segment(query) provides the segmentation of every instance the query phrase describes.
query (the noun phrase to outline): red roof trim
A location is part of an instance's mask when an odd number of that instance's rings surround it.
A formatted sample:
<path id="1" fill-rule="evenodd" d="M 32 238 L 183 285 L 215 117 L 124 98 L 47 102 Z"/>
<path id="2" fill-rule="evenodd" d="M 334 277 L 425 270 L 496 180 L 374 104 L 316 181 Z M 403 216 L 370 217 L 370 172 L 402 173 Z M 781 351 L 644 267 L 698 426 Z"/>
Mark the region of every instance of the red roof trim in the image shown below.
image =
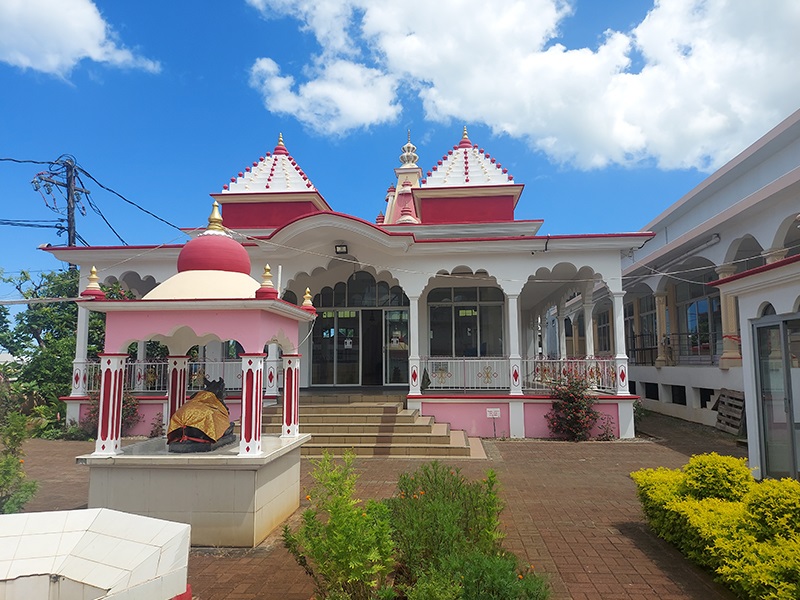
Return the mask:
<path id="1" fill-rule="evenodd" d="M 800 261 L 800 254 L 782 259 L 778 261 L 757 267 L 729 276 L 725 278 L 710 282 L 705 285 L 718 286 L 748 277 L 760 273 L 765 272 Z"/>
<path id="2" fill-rule="evenodd" d="M 459 242 L 473 242 L 494 241 L 517 240 L 523 239 L 529 241 L 573 239 L 594 239 L 617 238 L 642 237 L 643 236 L 652 237 L 656 235 L 651 232 L 637 233 L 598 234 L 581 234 L 569 235 L 543 236 L 519 235 L 515 236 L 468 238 L 445 238 L 425 239 L 417 240 L 417 243 L 436 243 Z"/>

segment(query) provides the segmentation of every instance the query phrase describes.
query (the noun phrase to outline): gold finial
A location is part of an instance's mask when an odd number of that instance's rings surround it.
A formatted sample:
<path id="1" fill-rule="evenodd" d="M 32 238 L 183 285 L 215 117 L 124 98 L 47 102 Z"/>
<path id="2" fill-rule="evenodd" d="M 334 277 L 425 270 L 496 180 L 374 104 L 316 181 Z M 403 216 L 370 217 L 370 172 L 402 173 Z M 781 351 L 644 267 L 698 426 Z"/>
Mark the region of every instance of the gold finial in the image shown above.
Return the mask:
<path id="1" fill-rule="evenodd" d="M 468 126 L 464 125 L 462 139 L 468 139 L 467 127 Z"/>
<path id="2" fill-rule="evenodd" d="M 310 290 L 311 289 L 307 287 L 304 296 L 304 300 L 302 306 L 305 307 L 311 307 L 313 308 L 312 300 L 312 296 Z"/>
<path id="3" fill-rule="evenodd" d="M 272 281 L 272 277 L 270 265 L 266 264 L 263 272 L 262 279 L 261 288 L 275 288 Z"/>
<path id="4" fill-rule="evenodd" d="M 284 142 L 283 140 L 282 133 L 279 133 L 278 147 L 279 146 L 284 146 Z"/>
<path id="5" fill-rule="evenodd" d="M 86 288 L 88 290 L 100 290 L 99 281 L 99 276 L 98 278 L 96 267 L 92 265 L 91 269 L 90 274 L 88 278 L 88 284 Z"/>
<path id="6" fill-rule="evenodd" d="M 222 217 L 219 211 L 219 205 L 217 201 L 214 201 L 213 205 L 212 212 L 208 219 L 208 225 L 207 230 L 224 231 Z"/>

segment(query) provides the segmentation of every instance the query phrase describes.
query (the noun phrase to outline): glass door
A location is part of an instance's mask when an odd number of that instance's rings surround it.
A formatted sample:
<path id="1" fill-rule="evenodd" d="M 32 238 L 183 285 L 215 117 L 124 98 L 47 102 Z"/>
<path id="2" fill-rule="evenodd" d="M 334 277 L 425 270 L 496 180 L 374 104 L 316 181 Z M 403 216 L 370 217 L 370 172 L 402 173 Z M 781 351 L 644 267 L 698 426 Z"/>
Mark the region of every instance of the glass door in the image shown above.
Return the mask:
<path id="1" fill-rule="evenodd" d="M 384 310 L 384 326 L 385 345 L 384 360 L 385 364 L 384 373 L 385 384 L 407 384 L 409 369 L 408 363 L 409 349 L 409 338 L 408 309 Z"/>
<path id="2" fill-rule="evenodd" d="M 360 339 L 359 312 L 352 310 L 331 310 L 319 312 L 313 326 L 312 371 L 312 385 L 360 385 Z"/>
<path id="3" fill-rule="evenodd" d="M 335 348 L 335 337 L 336 331 L 335 324 L 336 318 L 335 311 L 321 311 L 314 322 L 312 337 L 312 385 L 334 385 Z"/>
<path id="4" fill-rule="evenodd" d="M 793 477 L 797 478 L 800 474 L 800 317 L 785 322 L 786 347 L 786 367 L 789 373 L 788 380 L 789 402 L 793 425 L 794 471 Z"/>
<path id="5" fill-rule="evenodd" d="M 764 475 L 773 478 L 797 477 L 798 452 L 797 441 L 800 406 L 793 406 L 792 391 L 800 381 L 796 357 L 789 352 L 800 350 L 800 320 L 769 323 L 755 328 L 758 397 L 762 443 Z"/>
<path id="6" fill-rule="evenodd" d="M 335 385 L 360 385 L 360 339 L 359 312 L 354 310 L 337 310 L 336 339 L 336 352 Z"/>

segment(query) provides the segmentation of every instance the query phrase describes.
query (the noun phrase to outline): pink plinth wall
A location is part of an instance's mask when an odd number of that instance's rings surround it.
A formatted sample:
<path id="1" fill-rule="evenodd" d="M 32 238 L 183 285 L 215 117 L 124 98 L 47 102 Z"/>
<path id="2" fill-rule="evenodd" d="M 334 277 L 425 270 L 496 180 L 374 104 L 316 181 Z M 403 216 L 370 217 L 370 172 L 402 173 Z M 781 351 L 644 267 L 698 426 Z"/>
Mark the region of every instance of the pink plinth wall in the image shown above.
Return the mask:
<path id="1" fill-rule="evenodd" d="M 434 416 L 436 421 L 450 423 L 451 429 L 464 430 L 471 437 L 484 437 L 489 438 L 494 437 L 493 420 L 497 437 L 510 437 L 509 410 L 507 402 L 446 403 L 427 402 L 422 402 L 421 414 L 427 416 Z M 487 418 L 486 408 L 500 408 L 500 418 L 494 419 Z"/>
<path id="2" fill-rule="evenodd" d="M 450 402 L 422 401 L 421 414 L 427 416 L 433 416 L 437 422 L 448 422 L 452 429 L 464 430 L 471 437 L 510 437 L 509 404 L 508 399 L 490 401 L 478 400 L 467 402 Z M 541 399 L 529 400 L 515 398 L 514 401 L 523 402 L 523 407 L 525 438 L 552 438 L 544 415 L 551 410 L 552 405 L 550 401 Z M 612 420 L 612 431 L 618 438 L 620 433 L 618 404 L 614 403 L 597 403 L 594 408 L 600 413 L 609 415 Z M 487 418 L 487 409 L 500 408 L 500 418 L 494 419 Z M 602 431 L 599 423 L 592 431 L 592 436 L 598 436 Z"/>

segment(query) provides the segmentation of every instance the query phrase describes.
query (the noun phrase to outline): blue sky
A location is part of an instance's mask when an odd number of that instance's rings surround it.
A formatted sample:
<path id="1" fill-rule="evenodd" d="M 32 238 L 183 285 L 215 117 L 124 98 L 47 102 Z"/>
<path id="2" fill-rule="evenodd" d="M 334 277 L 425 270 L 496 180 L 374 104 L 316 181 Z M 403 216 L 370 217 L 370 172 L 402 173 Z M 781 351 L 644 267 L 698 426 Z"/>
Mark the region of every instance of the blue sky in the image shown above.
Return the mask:
<path id="1" fill-rule="evenodd" d="M 525 188 L 516 218 L 545 220 L 542 234 L 635 231 L 800 106 L 800 4 L 794 0 L 686 0 L 597 2 L 585 0 L 450 0 L 389 3 L 369 0 L 231 0 L 225 1 L 0 0 L 0 157 L 46 161 L 69 153 L 97 180 L 178 227 L 203 226 L 210 208 L 209 193 L 219 192 L 230 177 L 274 147 L 281 131 L 289 150 L 333 208 L 373 221 L 380 209 L 409 128 L 425 171 L 458 140 L 466 123 L 471 139 L 496 157 Z M 185 242 L 185 236 L 124 203 L 84 178 L 96 205 L 128 244 Z M 35 249 L 40 243 L 64 244 L 53 230 L 0 226 L 3 251 L 0 266 L 6 274 L 61 268 L 51 256 Z M 0 162 L 3 219 L 55 219 L 30 181 L 42 166 Z M 78 233 L 94 246 L 119 242 L 100 218 L 90 210 L 78 219 Z M 1 289 L 0 299 L 14 298 L 13 290 Z"/>

